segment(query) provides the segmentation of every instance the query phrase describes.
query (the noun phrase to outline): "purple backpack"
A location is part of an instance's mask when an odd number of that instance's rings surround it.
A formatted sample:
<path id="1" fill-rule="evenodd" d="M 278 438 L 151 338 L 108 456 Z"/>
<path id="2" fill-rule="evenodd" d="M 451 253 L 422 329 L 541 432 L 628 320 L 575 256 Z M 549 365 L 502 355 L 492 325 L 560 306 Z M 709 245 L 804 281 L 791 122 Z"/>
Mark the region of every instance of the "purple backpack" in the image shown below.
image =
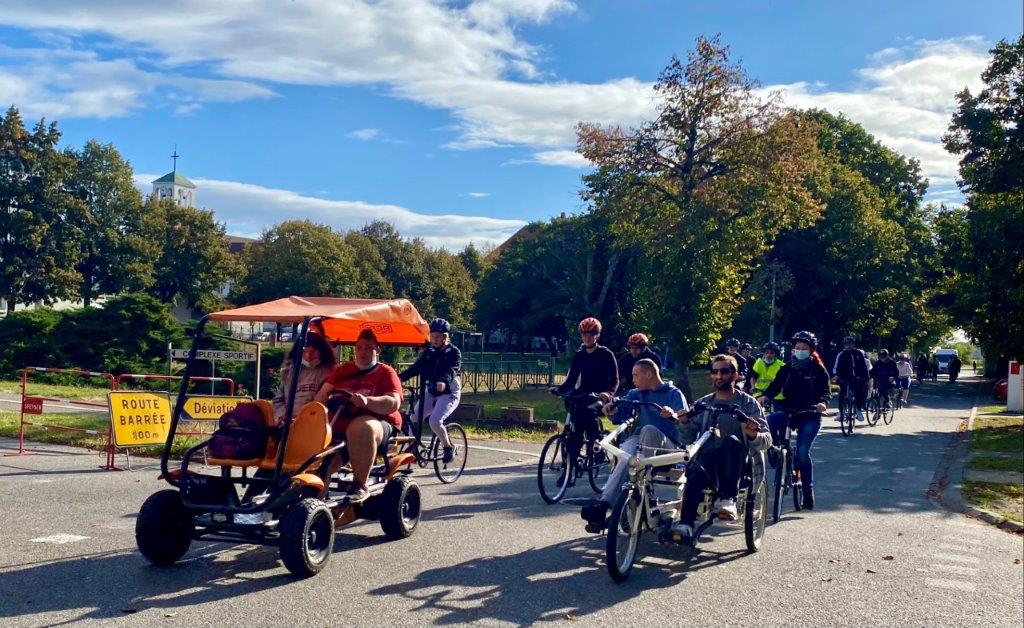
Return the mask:
<path id="1" fill-rule="evenodd" d="M 243 402 L 219 418 L 218 428 L 212 435 L 208 445 L 208 452 L 211 457 L 224 459 L 245 460 L 262 457 L 265 453 L 267 431 L 263 424 L 264 416 L 257 403 Z"/>

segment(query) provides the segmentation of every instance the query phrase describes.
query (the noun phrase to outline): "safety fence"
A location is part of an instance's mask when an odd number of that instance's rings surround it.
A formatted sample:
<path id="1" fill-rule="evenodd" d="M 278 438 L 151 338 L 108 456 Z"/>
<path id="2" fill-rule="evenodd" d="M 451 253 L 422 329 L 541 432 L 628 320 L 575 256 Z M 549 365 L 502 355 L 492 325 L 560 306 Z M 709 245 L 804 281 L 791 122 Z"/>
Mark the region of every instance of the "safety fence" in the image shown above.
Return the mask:
<path id="1" fill-rule="evenodd" d="M 463 391 L 477 393 L 482 390 L 491 393 L 502 391 L 525 390 L 531 387 L 541 387 L 554 385 L 560 383 L 553 372 L 553 363 L 549 360 L 518 360 L 516 361 L 489 361 L 485 362 L 467 361 L 462 362 L 460 378 Z M 396 368 L 401 371 L 411 366 L 412 362 L 396 364 Z M 418 378 L 413 378 L 410 385 L 414 386 L 418 385 Z"/>
<path id="2" fill-rule="evenodd" d="M 123 450 L 130 469 L 130 447 L 164 445 L 172 405 L 170 391 L 131 390 L 145 382 L 166 382 L 169 386 L 182 380 L 181 376 L 131 373 L 116 375 L 111 373 L 59 368 L 29 366 L 22 369 L 19 421 L 17 435 L 18 449 L 3 456 L 23 456 L 36 454 L 25 447 L 26 429 L 31 428 L 70 432 L 98 438 L 106 461 L 100 468 L 107 470 L 120 470 L 115 463 L 117 450 Z M 183 422 L 192 429 L 177 430 L 176 437 L 208 437 L 216 425 L 216 419 L 239 402 L 252 400 L 248 397 L 235 397 L 236 387 L 233 378 L 194 376 L 189 378 L 196 384 L 210 383 L 212 393 L 216 384 L 227 385 L 227 395 L 188 394 Z M 97 392 L 105 391 L 107 398 L 103 402 L 29 394 L 30 377 L 41 374 L 57 375 L 90 381 L 103 380 L 104 388 L 96 387 Z M 68 415 L 75 422 L 90 424 L 88 413 L 104 414 L 105 428 L 76 426 L 60 422 L 57 416 Z M 125 420 L 113 406 L 115 395 L 124 407 Z"/>

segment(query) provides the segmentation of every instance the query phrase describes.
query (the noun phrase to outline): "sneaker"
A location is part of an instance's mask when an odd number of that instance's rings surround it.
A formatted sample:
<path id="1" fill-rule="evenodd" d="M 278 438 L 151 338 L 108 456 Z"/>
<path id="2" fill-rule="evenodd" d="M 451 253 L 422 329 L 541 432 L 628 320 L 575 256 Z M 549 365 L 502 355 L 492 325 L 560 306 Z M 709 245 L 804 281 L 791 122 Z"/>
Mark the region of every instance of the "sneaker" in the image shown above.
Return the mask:
<path id="1" fill-rule="evenodd" d="M 671 527 L 671 533 L 674 537 L 678 535 L 678 540 L 693 538 L 693 526 L 685 523 L 677 523 Z"/>
<path id="2" fill-rule="evenodd" d="M 722 499 L 720 502 L 719 508 L 717 512 L 718 517 L 725 521 L 735 521 L 738 517 L 738 513 L 735 499 Z"/>
<path id="3" fill-rule="evenodd" d="M 604 530 L 609 506 L 606 502 L 600 501 L 585 505 L 581 508 L 580 515 L 587 523 L 586 530 L 593 533 L 599 533 Z"/>
<path id="4" fill-rule="evenodd" d="M 450 464 L 454 459 L 454 447 L 444 447 L 443 451 L 442 460 L 443 464 Z"/>
<path id="5" fill-rule="evenodd" d="M 856 419 L 858 422 L 862 422 L 866 421 L 866 418 L 864 413 L 862 410 L 858 410 L 856 414 Z"/>
<path id="6" fill-rule="evenodd" d="M 347 493 L 347 500 L 349 504 L 354 504 L 361 503 L 367 499 L 370 495 L 368 489 L 364 486 L 353 484 L 349 489 Z"/>

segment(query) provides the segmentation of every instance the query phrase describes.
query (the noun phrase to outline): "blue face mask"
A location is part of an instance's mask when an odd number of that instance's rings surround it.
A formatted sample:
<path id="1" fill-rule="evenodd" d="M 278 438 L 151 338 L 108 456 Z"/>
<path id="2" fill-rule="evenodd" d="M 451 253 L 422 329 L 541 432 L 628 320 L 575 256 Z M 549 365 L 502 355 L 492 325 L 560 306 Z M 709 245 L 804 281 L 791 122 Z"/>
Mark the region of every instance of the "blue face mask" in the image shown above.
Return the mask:
<path id="1" fill-rule="evenodd" d="M 762 358 L 762 359 L 766 365 L 770 365 L 775 362 L 775 358 Z"/>
<path id="2" fill-rule="evenodd" d="M 810 356 L 810 350 L 804 350 L 794 349 L 792 352 L 794 358 L 798 360 L 807 360 Z"/>

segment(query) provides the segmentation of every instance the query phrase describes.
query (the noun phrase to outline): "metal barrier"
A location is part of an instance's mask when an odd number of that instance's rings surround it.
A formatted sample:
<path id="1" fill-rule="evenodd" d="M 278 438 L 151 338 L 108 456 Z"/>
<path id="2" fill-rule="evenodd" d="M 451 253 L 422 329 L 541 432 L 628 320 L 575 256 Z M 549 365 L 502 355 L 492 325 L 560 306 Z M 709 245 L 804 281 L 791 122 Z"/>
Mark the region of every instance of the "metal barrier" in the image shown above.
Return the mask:
<path id="1" fill-rule="evenodd" d="M 460 377 L 463 391 L 478 393 L 482 388 L 491 394 L 499 390 L 524 390 L 532 386 L 541 387 L 554 385 L 556 381 L 553 371 L 553 363 L 549 360 L 521 360 L 515 361 L 463 362 Z M 399 363 L 395 366 L 400 372 L 413 363 Z M 411 380 L 413 386 L 418 386 L 418 377 Z"/>
<path id="2" fill-rule="evenodd" d="M 116 449 L 113 444 L 112 433 L 110 426 L 104 431 L 73 427 L 65 425 L 26 421 L 26 407 L 29 413 L 43 415 L 45 403 L 65 403 L 72 407 L 79 406 L 84 409 L 97 408 L 107 410 L 108 406 L 106 402 L 101 403 L 27 395 L 28 377 L 30 373 L 50 373 L 68 375 L 92 379 L 105 379 L 109 384 L 109 390 L 116 390 L 117 383 L 112 373 L 68 369 L 30 366 L 22 369 L 21 386 L 21 399 L 18 444 L 17 452 L 3 454 L 6 456 L 35 455 L 24 448 L 25 436 L 25 428 L 28 426 L 46 429 L 75 432 L 98 436 L 106 436 L 107 441 L 104 450 L 106 454 L 106 463 L 99 468 L 107 470 L 119 470 L 115 465 Z"/>

